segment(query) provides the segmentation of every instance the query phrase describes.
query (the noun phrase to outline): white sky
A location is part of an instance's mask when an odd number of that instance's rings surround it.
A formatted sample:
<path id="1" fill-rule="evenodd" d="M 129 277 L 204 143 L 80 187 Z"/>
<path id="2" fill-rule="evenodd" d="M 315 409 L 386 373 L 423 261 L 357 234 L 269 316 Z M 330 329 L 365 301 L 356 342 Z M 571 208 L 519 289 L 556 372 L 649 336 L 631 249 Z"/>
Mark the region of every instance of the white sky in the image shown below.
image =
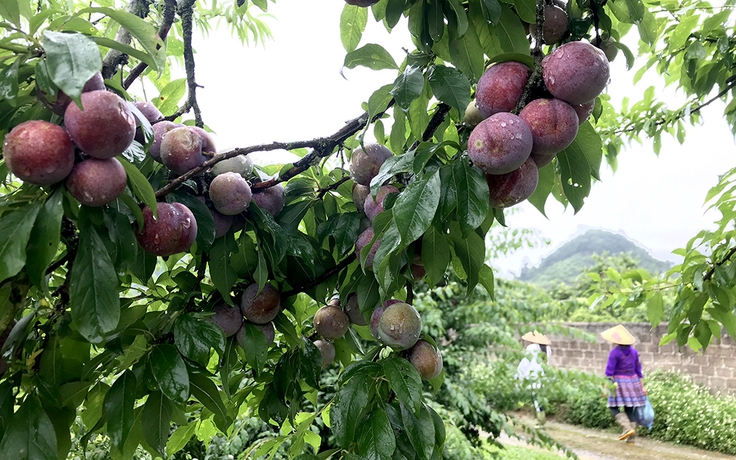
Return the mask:
<path id="1" fill-rule="evenodd" d="M 219 150 L 267 142 L 303 140 L 333 134 L 346 121 L 363 113 L 360 106 L 379 87 L 394 81 L 395 71 L 374 71 L 362 68 L 344 69 L 345 79 L 340 73 L 345 53 L 339 37 L 339 19 L 344 3 L 338 0 L 320 2 L 320 9 L 305 0 L 279 0 L 278 4 L 268 6 L 274 17 L 266 19 L 273 32 L 274 41 L 246 49 L 225 30 L 194 42 L 197 53 L 197 82 L 205 87 L 197 92 L 205 122 L 216 132 Z M 706 125 L 689 129 L 685 144 L 680 146 L 675 140 L 665 137 L 660 157 L 654 155 L 650 144 L 634 145 L 619 156 L 619 168 L 615 175 L 604 164 L 601 182 L 595 184 L 582 210 L 575 216 L 571 207 L 565 211 L 552 197 L 548 201 L 548 220 L 527 203 L 517 206 L 521 210 L 506 217 L 509 226 L 535 229 L 552 244 L 545 247 L 521 251 L 506 259 L 493 262 L 504 274 L 517 273 L 525 259 L 533 265 L 583 228 L 602 228 L 623 233 L 661 259 L 677 260 L 670 251 L 683 246 L 695 234 L 714 220 L 714 215 L 704 215 L 703 200 L 708 189 L 717 183 L 717 176 L 736 165 L 734 142 L 719 106 L 705 112 Z M 412 50 L 406 29 L 397 28 L 391 37 L 369 14 L 368 29 L 360 45 L 371 42 L 383 44 L 400 64 L 403 56 L 402 43 Z M 632 94 L 633 71 L 626 72 L 621 55 L 613 62 L 612 81 L 608 89 L 614 98 Z M 275 158 L 274 152 L 261 157 L 264 162 Z M 661 99 L 672 102 L 673 94 L 667 93 Z"/>

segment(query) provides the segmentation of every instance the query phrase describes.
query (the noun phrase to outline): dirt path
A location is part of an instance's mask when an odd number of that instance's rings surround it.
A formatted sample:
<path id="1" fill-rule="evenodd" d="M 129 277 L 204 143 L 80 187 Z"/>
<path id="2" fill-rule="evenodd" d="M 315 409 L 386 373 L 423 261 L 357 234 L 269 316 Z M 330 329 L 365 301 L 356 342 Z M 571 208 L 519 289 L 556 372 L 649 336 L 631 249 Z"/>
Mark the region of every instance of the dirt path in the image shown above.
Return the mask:
<path id="1" fill-rule="evenodd" d="M 736 457 L 680 445 L 664 443 L 646 438 L 637 438 L 635 445 L 631 445 L 617 440 L 615 433 L 584 428 L 560 423 L 553 421 L 548 421 L 544 428 L 552 438 L 574 451 L 581 460 L 711 460 L 736 459 Z M 503 435 L 500 440 L 503 445 L 526 445 L 522 440 Z"/>

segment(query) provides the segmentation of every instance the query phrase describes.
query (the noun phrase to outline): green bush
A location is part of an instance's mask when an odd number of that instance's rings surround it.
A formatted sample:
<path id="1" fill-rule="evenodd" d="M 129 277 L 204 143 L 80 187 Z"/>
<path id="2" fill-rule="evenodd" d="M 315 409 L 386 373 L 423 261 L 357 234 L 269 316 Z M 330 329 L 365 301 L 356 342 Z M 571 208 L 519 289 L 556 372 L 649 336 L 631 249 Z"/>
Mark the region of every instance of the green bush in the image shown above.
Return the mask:
<path id="1" fill-rule="evenodd" d="M 614 425 L 614 420 L 607 405 L 605 399 L 600 392 L 581 391 L 570 400 L 566 408 L 562 414 L 562 420 L 567 423 L 579 425 L 590 428 L 606 429 Z"/>
<path id="2" fill-rule="evenodd" d="M 649 397 L 655 412 L 654 424 L 650 433 L 652 438 L 688 445 L 733 455 L 736 454 L 736 398 L 730 395 L 714 394 L 702 385 L 694 383 L 687 378 L 677 373 L 667 372 L 654 372 L 647 377 L 645 382 Z"/>

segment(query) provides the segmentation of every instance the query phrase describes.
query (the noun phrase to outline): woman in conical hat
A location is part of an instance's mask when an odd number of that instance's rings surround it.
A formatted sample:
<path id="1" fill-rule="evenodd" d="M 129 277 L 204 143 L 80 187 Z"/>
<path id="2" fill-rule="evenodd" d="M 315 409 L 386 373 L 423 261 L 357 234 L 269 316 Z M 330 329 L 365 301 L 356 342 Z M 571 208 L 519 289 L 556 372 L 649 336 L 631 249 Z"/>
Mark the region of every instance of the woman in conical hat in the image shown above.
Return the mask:
<path id="1" fill-rule="evenodd" d="M 529 381 L 527 387 L 532 390 L 532 399 L 536 412 L 537 419 L 540 424 L 544 424 L 546 420 L 545 408 L 540 404 L 536 393 L 541 389 L 541 379 L 544 375 L 544 370 L 540 362 L 540 354 L 544 353 L 549 359 L 551 342 L 548 337 L 535 330 L 527 333 L 520 338 L 529 343 L 526 347 L 526 355 L 519 364 L 517 368 L 516 378 L 525 381 Z"/>
<path id="2" fill-rule="evenodd" d="M 625 440 L 629 443 L 634 443 L 636 423 L 633 408 L 646 405 L 646 394 L 641 381 L 643 377 L 639 356 L 637 351 L 633 346 L 636 338 L 622 325 L 620 324 L 601 333 L 602 338 L 616 345 L 609 353 L 605 374 L 615 385 L 615 393 L 609 396 L 607 404 L 616 420 L 624 429 L 618 440 Z"/>

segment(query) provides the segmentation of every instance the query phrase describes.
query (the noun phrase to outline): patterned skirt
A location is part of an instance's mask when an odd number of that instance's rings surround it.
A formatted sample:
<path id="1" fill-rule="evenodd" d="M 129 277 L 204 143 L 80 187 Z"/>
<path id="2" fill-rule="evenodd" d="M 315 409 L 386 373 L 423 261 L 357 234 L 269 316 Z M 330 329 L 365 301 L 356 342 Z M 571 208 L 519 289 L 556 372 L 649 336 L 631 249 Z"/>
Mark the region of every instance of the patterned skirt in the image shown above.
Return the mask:
<path id="1" fill-rule="evenodd" d="M 646 396 L 641 382 L 637 375 L 632 375 L 628 376 L 622 375 L 615 375 L 611 378 L 617 384 L 615 394 L 608 397 L 607 407 L 633 407 L 644 406 L 646 403 Z"/>

